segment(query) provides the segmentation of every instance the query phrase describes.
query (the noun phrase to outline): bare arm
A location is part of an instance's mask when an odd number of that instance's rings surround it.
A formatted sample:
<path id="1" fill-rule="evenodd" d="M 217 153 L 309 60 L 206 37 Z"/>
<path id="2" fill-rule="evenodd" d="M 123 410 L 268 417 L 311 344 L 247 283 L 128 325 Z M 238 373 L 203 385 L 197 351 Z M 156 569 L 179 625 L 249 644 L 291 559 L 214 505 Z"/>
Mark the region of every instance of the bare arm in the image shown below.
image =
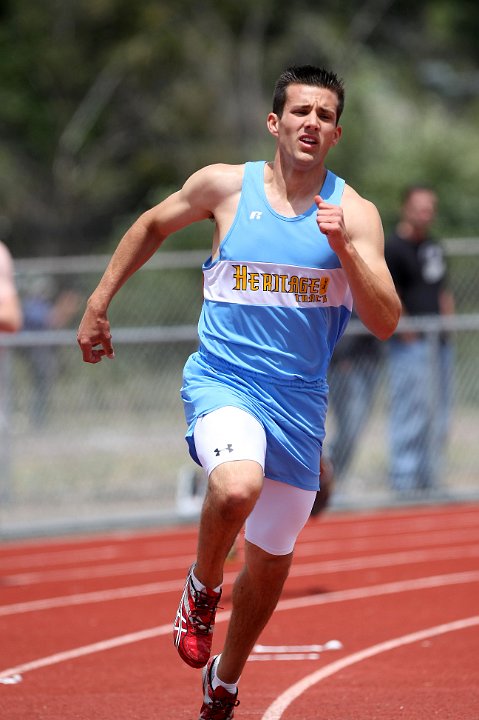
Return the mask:
<path id="1" fill-rule="evenodd" d="M 380 339 L 384 340 L 391 336 L 397 326 L 401 312 L 401 306 L 395 287 L 384 258 L 384 237 L 380 217 L 374 205 L 362 198 L 350 188 L 346 188 L 345 193 L 344 209 L 324 202 L 318 196 L 316 200 L 318 205 L 317 220 L 320 230 L 327 235 L 329 243 L 338 256 L 348 278 L 356 311 L 365 326 Z"/>
<path id="2" fill-rule="evenodd" d="M 21 329 L 22 323 L 22 314 L 19 301 L 16 295 L 11 295 L 0 301 L 0 332 L 16 332 Z"/>
<path id="3" fill-rule="evenodd" d="M 3 243 L 0 247 L 0 332 L 16 332 L 21 329 L 22 321 L 22 313 L 20 303 L 13 278 L 12 259 Z"/>
<path id="4" fill-rule="evenodd" d="M 439 300 L 440 308 L 440 315 L 451 315 L 455 314 L 455 303 L 454 296 L 451 290 L 447 289 L 443 289 L 440 294 Z"/>
<path id="5" fill-rule="evenodd" d="M 97 363 L 105 356 L 110 358 L 114 357 L 109 321 L 107 317 L 107 310 L 112 299 L 124 284 L 155 252 L 169 235 L 195 222 L 212 217 L 217 206 L 228 191 L 228 183 L 224 181 L 227 166 L 214 165 L 204 168 L 190 177 L 182 188 L 139 217 L 121 239 L 98 285 L 88 300 L 86 309 L 78 331 L 78 342 L 86 362 Z"/>

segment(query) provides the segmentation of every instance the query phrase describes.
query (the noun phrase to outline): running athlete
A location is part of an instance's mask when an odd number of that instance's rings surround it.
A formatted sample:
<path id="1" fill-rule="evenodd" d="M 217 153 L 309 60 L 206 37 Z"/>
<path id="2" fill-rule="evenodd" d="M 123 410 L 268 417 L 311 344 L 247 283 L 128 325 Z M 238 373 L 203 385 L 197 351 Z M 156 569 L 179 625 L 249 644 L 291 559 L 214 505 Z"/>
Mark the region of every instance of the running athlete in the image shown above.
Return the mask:
<path id="1" fill-rule="evenodd" d="M 277 143 L 273 161 L 249 162 L 243 165 L 210 165 L 193 174 L 181 189 L 141 216 L 123 236 L 99 284 L 89 300 L 77 337 L 86 363 L 114 356 L 107 311 L 110 301 L 127 279 L 152 256 L 167 236 L 192 223 L 209 218 L 215 223 L 211 257 L 204 263 L 204 302 L 199 324 L 200 347 L 186 362 L 182 392 L 188 428 L 186 436 L 192 457 L 207 471 L 208 485 L 200 520 L 196 561 L 188 573 L 172 633 L 180 657 L 192 667 L 203 668 L 203 701 L 199 720 L 232 720 L 238 700 L 237 684 L 251 650 L 275 608 L 288 575 L 296 539 L 309 516 L 316 496 L 327 405 L 326 373 L 334 347 L 347 325 L 353 302 L 361 320 L 377 338 L 386 339 L 395 331 L 401 307 L 384 259 L 383 230 L 377 209 L 324 166 L 327 154 L 340 140 L 344 91 L 342 82 L 332 72 L 310 66 L 288 68 L 278 79 L 266 127 Z M 222 654 L 211 656 L 213 627 L 222 584 L 225 558 L 245 522 L 245 559 L 233 588 L 231 617 Z"/>

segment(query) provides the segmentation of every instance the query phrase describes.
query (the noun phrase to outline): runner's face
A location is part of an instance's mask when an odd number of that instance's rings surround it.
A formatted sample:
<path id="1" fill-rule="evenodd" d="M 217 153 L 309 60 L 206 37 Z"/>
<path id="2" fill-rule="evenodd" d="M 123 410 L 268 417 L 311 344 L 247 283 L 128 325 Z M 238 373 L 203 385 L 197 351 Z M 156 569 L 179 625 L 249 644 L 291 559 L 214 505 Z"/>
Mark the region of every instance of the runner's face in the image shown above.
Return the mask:
<path id="1" fill-rule="evenodd" d="M 307 164 L 323 162 L 330 148 L 337 144 L 341 135 L 341 129 L 336 123 L 338 100 L 336 93 L 328 89 L 307 85 L 293 84 L 286 89 L 286 100 L 283 113 L 280 118 L 272 112 L 268 117 L 268 127 L 270 131 L 278 140 L 280 149 L 296 160 Z"/>

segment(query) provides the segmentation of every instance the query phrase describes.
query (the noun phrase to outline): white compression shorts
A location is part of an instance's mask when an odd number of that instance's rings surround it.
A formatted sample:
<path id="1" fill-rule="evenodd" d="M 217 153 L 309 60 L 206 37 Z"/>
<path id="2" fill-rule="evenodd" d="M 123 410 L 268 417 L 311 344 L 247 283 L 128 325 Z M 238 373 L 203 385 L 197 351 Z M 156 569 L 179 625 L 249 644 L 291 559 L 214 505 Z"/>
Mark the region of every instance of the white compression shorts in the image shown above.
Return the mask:
<path id="1" fill-rule="evenodd" d="M 316 491 L 302 489 L 286 483 L 265 478 L 260 495 L 245 524 L 245 536 L 247 540 L 272 555 L 285 555 L 292 552 L 298 535 L 308 519 L 316 496 Z M 246 460 L 256 461 L 264 469 L 266 446 L 266 436 L 262 425 L 249 413 L 236 407 L 226 406 L 198 418 L 194 431 L 195 448 L 199 459 L 208 476 L 219 465 L 227 461 Z"/>

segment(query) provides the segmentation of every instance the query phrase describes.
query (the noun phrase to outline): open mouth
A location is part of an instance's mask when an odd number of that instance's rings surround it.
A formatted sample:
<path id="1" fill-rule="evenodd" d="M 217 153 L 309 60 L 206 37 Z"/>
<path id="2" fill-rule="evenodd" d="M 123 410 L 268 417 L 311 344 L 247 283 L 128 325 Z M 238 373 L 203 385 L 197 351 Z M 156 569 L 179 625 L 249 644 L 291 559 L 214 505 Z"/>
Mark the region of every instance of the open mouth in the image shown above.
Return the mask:
<path id="1" fill-rule="evenodd" d="M 315 137 L 308 135 L 301 135 L 299 139 L 301 143 L 310 147 L 314 147 L 314 146 L 318 145 L 318 141 Z"/>

